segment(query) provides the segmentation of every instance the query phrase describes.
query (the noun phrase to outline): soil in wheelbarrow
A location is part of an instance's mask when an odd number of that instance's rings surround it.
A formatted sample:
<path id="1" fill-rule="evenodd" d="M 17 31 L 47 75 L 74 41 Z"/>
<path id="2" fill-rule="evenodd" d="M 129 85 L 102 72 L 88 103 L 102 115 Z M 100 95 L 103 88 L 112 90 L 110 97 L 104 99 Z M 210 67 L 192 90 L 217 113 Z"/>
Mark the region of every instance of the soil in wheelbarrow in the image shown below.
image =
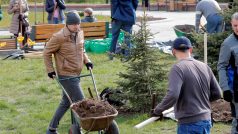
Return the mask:
<path id="1" fill-rule="evenodd" d="M 195 31 L 195 26 L 191 25 L 185 25 L 187 24 L 183 25 L 177 25 L 174 27 L 181 31 L 185 33 L 193 33 L 191 32 Z"/>
<path id="2" fill-rule="evenodd" d="M 219 122 L 228 122 L 232 120 L 230 105 L 230 103 L 225 101 L 226 100 L 220 99 L 211 103 L 212 110 L 212 114 L 214 121 Z"/>
<path id="3" fill-rule="evenodd" d="M 86 100 L 80 101 L 78 102 L 73 105 L 72 109 L 76 111 L 76 112 L 81 118 L 94 117 L 98 117 L 111 115 L 115 114 L 115 109 L 106 101 L 101 101 L 89 99 L 84 99 Z"/>

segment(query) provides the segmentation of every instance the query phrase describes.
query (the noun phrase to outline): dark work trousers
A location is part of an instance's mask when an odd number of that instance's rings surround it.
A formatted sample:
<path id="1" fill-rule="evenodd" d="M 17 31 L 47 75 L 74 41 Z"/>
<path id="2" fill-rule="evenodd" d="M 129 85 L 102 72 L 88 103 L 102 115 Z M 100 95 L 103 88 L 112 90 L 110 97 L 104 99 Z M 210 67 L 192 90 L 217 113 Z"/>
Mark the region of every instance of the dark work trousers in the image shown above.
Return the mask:
<path id="1" fill-rule="evenodd" d="M 113 20 L 112 23 L 112 40 L 110 50 L 111 53 L 115 53 L 116 51 L 116 46 L 118 42 L 118 39 L 121 29 L 130 34 L 132 33 L 132 26 L 134 25 L 130 24 L 126 23 L 128 22 L 123 22 L 119 20 Z M 126 34 L 125 33 L 124 43 L 127 44 L 127 47 L 123 54 L 126 56 L 129 56 L 131 45 L 130 39 L 130 35 Z"/>
<path id="2" fill-rule="evenodd" d="M 233 120 L 232 121 L 232 125 L 231 134 L 238 134 L 238 103 L 234 101 L 234 98 L 233 101 L 230 103 L 232 112 Z"/>
<path id="3" fill-rule="evenodd" d="M 72 78 L 73 79 L 65 80 L 60 81 L 60 82 L 70 97 L 72 101 L 72 102 L 76 102 L 80 100 L 84 99 L 84 95 L 82 90 L 80 86 L 80 79 L 78 78 Z M 68 99 L 66 95 L 62 90 L 62 98 L 60 103 L 50 123 L 49 128 L 49 129 L 56 130 L 61 119 L 68 109 L 69 109 L 70 105 L 69 99 Z M 69 76 L 59 76 L 59 80 L 60 79 L 70 78 Z M 75 121 L 74 123 L 76 123 Z"/>

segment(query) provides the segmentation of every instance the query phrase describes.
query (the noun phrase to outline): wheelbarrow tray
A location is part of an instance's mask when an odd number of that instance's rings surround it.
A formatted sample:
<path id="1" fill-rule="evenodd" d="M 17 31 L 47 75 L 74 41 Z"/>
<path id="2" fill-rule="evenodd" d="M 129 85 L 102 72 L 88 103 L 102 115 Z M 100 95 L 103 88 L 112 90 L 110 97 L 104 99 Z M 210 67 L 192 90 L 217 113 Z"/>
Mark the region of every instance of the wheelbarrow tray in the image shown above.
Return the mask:
<path id="1" fill-rule="evenodd" d="M 191 35 L 191 33 L 195 31 L 195 26 L 193 25 L 186 24 L 184 25 L 177 25 L 172 28 L 174 29 L 176 36 L 177 34 L 177 37 L 185 36 L 186 37 L 190 35 Z"/>
<path id="2" fill-rule="evenodd" d="M 97 131 L 107 129 L 110 125 L 115 117 L 118 115 L 118 111 L 114 108 L 114 114 L 105 116 L 92 117 L 88 117 L 84 118 L 80 117 L 79 116 L 77 113 L 72 107 L 74 104 L 72 104 L 71 107 L 71 109 L 73 112 L 77 121 L 84 130 L 89 131 Z"/>

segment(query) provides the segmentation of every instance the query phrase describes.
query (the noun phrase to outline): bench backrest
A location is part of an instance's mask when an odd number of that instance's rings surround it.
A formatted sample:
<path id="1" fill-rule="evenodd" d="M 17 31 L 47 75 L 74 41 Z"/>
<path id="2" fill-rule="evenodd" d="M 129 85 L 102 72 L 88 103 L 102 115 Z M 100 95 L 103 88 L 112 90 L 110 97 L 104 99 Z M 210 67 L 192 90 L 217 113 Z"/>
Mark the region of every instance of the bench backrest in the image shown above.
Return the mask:
<path id="1" fill-rule="evenodd" d="M 39 25 L 34 25 L 32 26 L 32 30 L 30 36 L 31 40 L 38 42 L 45 42 L 50 38 L 51 38 L 53 34 L 57 32 L 65 26 L 65 24 L 43 24 Z M 109 31 L 109 22 L 90 22 L 92 23 L 87 22 L 85 23 L 81 23 L 80 26 L 83 31 L 84 31 L 84 35 L 85 39 L 89 39 L 104 38 L 108 37 Z"/>
<path id="2" fill-rule="evenodd" d="M 0 38 L 0 44 L 5 43 L 3 44 L 7 43 L 6 44 L 5 46 L 0 45 L 0 50 L 15 49 L 17 48 L 16 39 L 17 38 Z"/>

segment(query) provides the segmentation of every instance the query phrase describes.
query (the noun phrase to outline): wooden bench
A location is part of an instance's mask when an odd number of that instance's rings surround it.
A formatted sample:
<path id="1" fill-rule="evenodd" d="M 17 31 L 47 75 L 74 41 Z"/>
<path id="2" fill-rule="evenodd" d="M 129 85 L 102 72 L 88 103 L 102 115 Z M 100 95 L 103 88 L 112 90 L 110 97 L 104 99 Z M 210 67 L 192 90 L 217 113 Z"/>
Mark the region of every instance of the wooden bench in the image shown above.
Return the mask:
<path id="1" fill-rule="evenodd" d="M 0 42 L 1 46 L 0 44 L 0 50 L 15 49 L 17 49 L 16 38 L 0 38 Z M 2 45 L 6 43 L 6 45 L 2 46 Z"/>
<path id="2" fill-rule="evenodd" d="M 98 39 L 107 38 L 109 33 L 109 22 L 91 22 L 93 23 L 85 22 L 87 23 L 82 23 L 80 24 L 81 30 L 85 31 L 84 32 L 84 35 L 85 39 Z M 32 30 L 30 36 L 31 40 L 35 41 L 36 42 L 45 42 L 50 38 L 51 38 L 53 34 L 57 32 L 65 26 L 65 24 L 42 24 L 40 25 L 34 25 L 32 26 Z"/>

